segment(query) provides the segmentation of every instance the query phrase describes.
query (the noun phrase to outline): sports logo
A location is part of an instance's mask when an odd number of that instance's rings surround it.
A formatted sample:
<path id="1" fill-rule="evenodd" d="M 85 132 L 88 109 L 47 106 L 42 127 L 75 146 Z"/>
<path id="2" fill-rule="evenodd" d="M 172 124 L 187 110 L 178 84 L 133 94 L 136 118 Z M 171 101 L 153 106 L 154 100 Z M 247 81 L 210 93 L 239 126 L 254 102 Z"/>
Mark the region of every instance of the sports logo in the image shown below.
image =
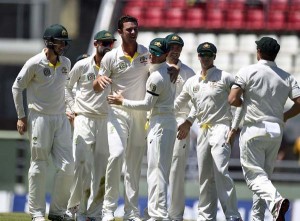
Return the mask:
<path id="1" fill-rule="evenodd" d="M 203 48 L 206 49 L 210 48 L 210 45 L 206 43 L 206 44 L 203 45 Z"/>
<path id="2" fill-rule="evenodd" d="M 62 30 L 62 36 L 68 36 L 68 34 L 66 30 Z"/>
<path id="3" fill-rule="evenodd" d="M 93 73 L 88 73 L 87 76 L 87 80 L 91 81 L 89 80 L 95 80 L 96 78 L 95 74 Z"/>
<path id="4" fill-rule="evenodd" d="M 155 44 L 154 45 L 160 48 L 161 46 L 162 48 L 162 46 L 161 42 L 157 41 L 153 43 Z"/>
<path id="5" fill-rule="evenodd" d="M 17 81 L 19 81 L 23 78 L 19 77 L 18 76 Z"/>
<path id="6" fill-rule="evenodd" d="M 150 82 L 149 89 L 150 87 L 150 91 L 155 92 L 157 88 L 155 84 L 151 83 Z"/>
<path id="7" fill-rule="evenodd" d="M 51 72 L 49 68 L 44 68 L 43 72 L 44 74 L 44 76 L 49 77 L 51 74 Z"/>
<path id="8" fill-rule="evenodd" d="M 125 62 L 123 61 L 121 62 L 117 65 L 117 68 L 122 71 L 123 70 L 125 70 L 127 66 Z"/>
<path id="9" fill-rule="evenodd" d="M 62 69 L 62 74 L 67 74 L 67 68 L 66 67 L 62 67 L 61 71 Z"/>
<path id="10" fill-rule="evenodd" d="M 198 85 L 194 86 L 192 89 L 193 93 L 198 93 L 200 88 L 200 86 Z"/>

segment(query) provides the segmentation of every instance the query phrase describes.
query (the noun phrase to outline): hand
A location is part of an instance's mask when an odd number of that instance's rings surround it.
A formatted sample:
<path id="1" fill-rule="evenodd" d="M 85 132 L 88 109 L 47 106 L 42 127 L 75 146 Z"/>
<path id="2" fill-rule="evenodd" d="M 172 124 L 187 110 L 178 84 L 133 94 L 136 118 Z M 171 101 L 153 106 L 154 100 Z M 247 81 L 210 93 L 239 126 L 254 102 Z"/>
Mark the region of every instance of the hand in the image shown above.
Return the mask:
<path id="1" fill-rule="evenodd" d="M 20 135 L 21 135 L 25 134 L 23 133 L 27 131 L 27 119 L 26 117 L 22 117 L 24 118 L 18 119 L 17 124 L 17 129 Z"/>
<path id="2" fill-rule="evenodd" d="M 112 95 L 108 95 L 108 98 L 107 99 L 109 104 L 111 104 L 122 105 L 124 98 L 121 94 L 121 92 L 120 91 L 116 91 L 118 92 L 114 92 Z"/>
<path id="3" fill-rule="evenodd" d="M 173 65 L 173 64 L 169 66 L 168 69 L 168 74 L 170 75 L 170 79 L 172 83 L 176 83 L 179 73 L 180 69 L 177 65 Z"/>
<path id="4" fill-rule="evenodd" d="M 74 127 L 74 125 L 75 113 L 71 112 L 66 112 L 66 114 L 72 127 Z"/>
<path id="5" fill-rule="evenodd" d="M 237 131 L 237 130 L 233 128 L 233 129 L 230 130 L 227 137 L 226 143 L 230 144 L 232 148 L 233 146 L 234 141 Z"/>
<path id="6" fill-rule="evenodd" d="M 192 126 L 191 121 L 190 123 L 187 119 L 185 122 L 180 125 L 179 125 L 178 129 L 177 138 L 180 140 L 182 140 L 186 138 L 190 131 L 190 127 Z"/>
<path id="7" fill-rule="evenodd" d="M 100 92 L 102 91 L 112 83 L 112 81 L 109 77 L 105 76 L 102 76 L 98 75 L 96 79 L 95 79 L 93 83 L 93 87 L 96 92 Z"/>

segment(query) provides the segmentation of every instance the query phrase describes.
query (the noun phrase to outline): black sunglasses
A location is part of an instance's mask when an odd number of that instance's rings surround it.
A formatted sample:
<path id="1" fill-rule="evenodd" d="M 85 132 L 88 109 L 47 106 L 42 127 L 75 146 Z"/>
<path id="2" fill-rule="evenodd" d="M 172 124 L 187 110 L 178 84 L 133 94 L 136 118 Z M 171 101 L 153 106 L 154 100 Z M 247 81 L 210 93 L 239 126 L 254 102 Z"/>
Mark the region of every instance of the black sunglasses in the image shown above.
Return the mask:
<path id="1" fill-rule="evenodd" d="M 211 52 L 202 52 L 198 53 L 198 56 L 201 57 L 211 57 L 215 56 L 215 53 Z"/>
<path id="2" fill-rule="evenodd" d="M 101 45 L 105 47 L 111 46 L 113 43 L 113 41 L 101 41 Z"/>

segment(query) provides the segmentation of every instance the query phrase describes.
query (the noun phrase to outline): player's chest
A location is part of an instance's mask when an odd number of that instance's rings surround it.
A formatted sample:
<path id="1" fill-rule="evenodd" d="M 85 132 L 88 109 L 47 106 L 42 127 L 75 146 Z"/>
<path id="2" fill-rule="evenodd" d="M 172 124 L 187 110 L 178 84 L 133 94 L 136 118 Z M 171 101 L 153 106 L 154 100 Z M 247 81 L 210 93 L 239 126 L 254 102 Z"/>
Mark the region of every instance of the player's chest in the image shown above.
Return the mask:
<path id="1" fill-rule="evenodd" d="M 135 75 L 134 74 L 138 75 L 141 73 L 148 72 L 149 67 L 148 58 L 145 56 L 141 56 L 132 60 L 126 59 L 128 58 L 117 59 L 114 64 L 113 71 L 113 75 L 115 75 L 115 77 L 128 73 L 131 73 L 131 75 Z"/>
<path id="2" fill-rule="evenodd" d="M 190 91 L 191 97 L 197 100 L 206 98 L 207 97 L 217 97 L 224 94 L 225 92 L 225 86 L 223 82 L 221 81 L 216 81 L 200 80 L 202 81 L 193 84 Z"/>
<path id="3" fill-rule="evenodd" d="M 43 83 L 59 81 L 64 81 L 67 79 L 67 75 L 69 71 L 70 70 L 66 67 L 68 66 L 61 65 L 58 67 L 51 67 L 47 65 L 44 66 L 42 65 L 38 67 L 35 74 L 35 79 L 37 82 L 41 82 Z"/>

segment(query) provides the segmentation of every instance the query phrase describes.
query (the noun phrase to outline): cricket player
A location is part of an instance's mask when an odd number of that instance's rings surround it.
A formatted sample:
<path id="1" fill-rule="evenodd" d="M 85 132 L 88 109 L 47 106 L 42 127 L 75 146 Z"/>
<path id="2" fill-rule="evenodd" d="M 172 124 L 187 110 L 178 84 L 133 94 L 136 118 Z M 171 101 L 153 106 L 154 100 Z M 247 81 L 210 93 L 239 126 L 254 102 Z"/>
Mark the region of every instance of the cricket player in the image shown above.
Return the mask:
<path id="1" fill-rule="evenodd" d="M 73 146 L 73 150 L 75 165 L 74 179 L 71 191 L 71 196 L 68 205 L 69 211 L 73 214 L 77 212 L 77 221 L 84 221 L 88 218 L 94 220 L 101 220 L 101 214 L 104 195 L 105 172 L 109 155 L 107 129 L 108 108 L 107 97 L 109 91 L 107 89 L 102 93 L 95 93 L 93 89 L 93 82 L 96 78 L 100 67 L 100 63 L 104 55 L 112 49 L 115 39 L 111 33 L 105 30 L 95 33 L 94 40 L 95 54 L 78 61 L 70 71 L 66 86 L 66 104 L 70 107 L 71 115 L 75 116 L 74 125 Z M 76 83 L 76 95 L 71 91 Z M 89 196 L 91 201 L 88 206 L 88 200 Z M 79 212 L 77 210 L 78 206 L 79 204 Z"/>
<path id="2" fill-rule="evenodd" d="M 216 57 L 217 49 L 211 42 L 204 42 L 199 45 L 197 49 L 198 57 L 201 64 L 201 71 L 199 75 L 189 78 L 183 87 L 182 91 L 175 101 L 175 106 L 176 110 L 180 110 L 190 99 L 194 107 L 194 115 L 190 115 L 184 123 L 179 126 L 178 131 L 178 139 L 182 139 L 186 137 L 194 120 L 194 116 L 196 116 L 200 125 L 197 143 L 197 156 L 199 172 L 199 176 L 200 192 L 198 208 L 198 216 L 197 221 L 204 221 L 209 220 L 216 221 L 218 198 L 220 202 L 227 221 L 241 221 L 241 217 L 238 211 L 236 193 L 234 184 L 228 172 L 228 168 L 231 151 L 231 144 L 226 140 L 231 127 L 235 128 L 239 125 L 232 125 L 232 115 L 230 106 L 227 101 L 231 85 L 234 81 L 234 77 L 230 74 L 217 68 L 213 63 Z"/>
<path id="3" fill-rule="evenodd" d="M 228 100 L 231 105 L 240 106 L 244 109 L 244 124 L 240 136 L 239 144 L 241 149 L 241 163 L 245 179 L 249 189 L 253 192 L 252 221 L 263 221 L 266 207 L 271 211 L 275 221 L 284 221 L 286 213 L 289 207 L 289 200 L 282 197 L 270 180 L 283 134 L 284 122 L 290 118 L 297 115 L 300 111 L 300 89 L 296 81 L 293 76 L 278 67 L 274 61 L 280 49 L 280 46 L 275 39 L 268 37 L 264 37 L 256 41 L 257 47 L 257 57 L 258 63 L 246 67 L 239 70 L 236 76 L 235 82 L 231 90 Z M 284 106 L 288 97 L 295 103 L 289 110 L 284 113 Z M 243 95 L 243 100 L 240 96 Z"/>
<path id="4" fill-rule="evenodd" d="M 72 154 L 72 145 L 70 124 L 65 113 L 65 99 L 64 92 L 65 84 L 71 65 L 70 60 L 62 55 L 68 47 L 70 41 L 66 28 L 58 24 L 46 28 L 43 37 L 46 47 L 42 52 L 29 59 L 25 64 L 18 75 L 12 87 L 13 96 L 18 117 L 17 126 L 17 130 L 21 135 L 28 130 L 31 153 L 30 167 L 28 175 L 29 185 L 29 193 L 28 198 L 29 210 L 33 221 L 45 221 L 45 212 L 46 208 L 45 197 L 48 160 L 50 155 L 56 168 L 54 180 L 53 189 L 48 219 L 53 221 L 60 220 L 74 220 L 65 213 L 70 193 L 70 188 L 73 177 L 74 165 Z M 24 111 L 22 91 L 27 88 L 28 120 Z"/>
<path id="5" fill-rule="evenodd" d="M 138 203 L 139 183 L 142 159 L 146 149 L 146 132 L 144 128 L 146 121 L 146 111 L 141 111 L 127 108 L 122 106 L 112 105 L 109 109 L 108 123 L 107 127 L 108 131 L 109 153 L 110 153 L 106 173 L 105 193 L 103 205 L 103 221 L 109 221 L 114 219 L 114 212 L 117 207 L 119 196 L 119 188 L 123 158 L 124 156 L 124 175 L 125 195 L 124 220 L 131 220 L 140 221 Z M 145 87 L 149 72 L 148 51 L 144 46 L 137 43 L 136 41 L 138 33 L 138 22 L 136 18 L 129 16 L 122 16 L 118 22 L 118 32 L 122 39 L 122 43 L 119 47 L 112 50 L 106 54 L 101 63 L 98 77 L 94 82 L 94 91 L 100 92 L 107 88 L 111 91 L 122 91 L 123 95 L 132 100 L 139 100 L 143 99 L 145 92 Z"/>
<path id="6" fill-rule="evenodd" d="M 146 88 L 146 92 L 144 100 L 134 100 L 124 99 L 121 93 L 107 96 L 109 103 L 121 105 L 130 109 L 136 109 L 150 111 L 149 130 L 147 141 L 148 150 L 147 154 L 148 160 L 147 183 L 148 183 L 148 213 L 151 218 L 149 220 L 170 220 L 167 208 L 167 189 L 173 152 L 174 144 L 176 138 L 177 126 L 174 110 L 174 101 L 176 93 L 176 85 L 171 82 L 167 70 L 169 66 L 166 64 L 166 60 L 169 50 L 167 42 L 165 38 L 155 38 L 150 43 L 149 49 L 150 53 L 149 59 L 151 64 L 150 71 L 150 75 L 147 81 Z"/>
<path id="7" fill-rule="evenodd" d="M 185 176 L 186 160 L 188 156 L 190 143 L 190 137 L 188 136 L 184 139 L 180 140 L 176 139 L 173 152 L 172 164 L 170 173 L 169 184 L 169 190 L 170 202 L 168 210 L 169 215 L 172 220 L 182 221 L 184 212 L 185 204 Z M 194 71 L 186 65 L 181 62 L 179 58 L 183 47 L 184 43 L 183 39 L 177 34 L 173 33 L 165 37 L 169 46 L 170 50 L 167 57 L 167 65 L 174 65 L 178 66 L 179 70 L 179 74 L 176 83 L 176 98 L 182 90 L 184 83 L 191 77 L 195 75 Z M 190 109 L 187 104 L 178 112 L 176 112 L 176 116 L 177 126 L 181 125 L 185 120 L 188 116 Z"/>

